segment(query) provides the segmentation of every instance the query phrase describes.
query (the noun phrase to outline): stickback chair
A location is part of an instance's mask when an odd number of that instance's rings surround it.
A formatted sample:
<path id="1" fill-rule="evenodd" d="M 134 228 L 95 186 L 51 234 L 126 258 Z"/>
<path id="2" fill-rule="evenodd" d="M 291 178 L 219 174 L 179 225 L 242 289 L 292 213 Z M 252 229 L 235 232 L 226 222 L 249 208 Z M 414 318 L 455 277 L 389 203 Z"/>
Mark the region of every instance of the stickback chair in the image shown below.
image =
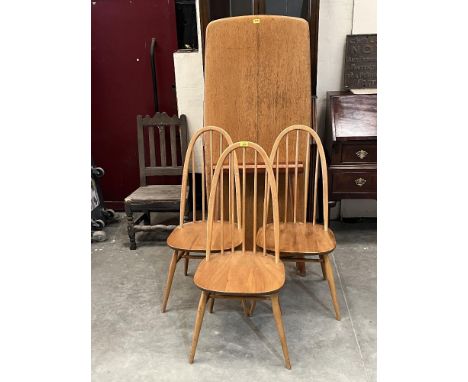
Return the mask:
<path id="1" fill-rule="evenodd" d="M 182 177 L 181 199 L 179 225 L 172 231 L 167 240 L 167 245 L 174 250 L 168 272 L 161 310 L 164 314 L 166 309 L 176 267 L 179 260 L 185 259 L 184 275 L 187 275 L 189 259 L 201 259 L 205 258 L 207 232 L 206 209 L 206 199 L 210 196 L 205 190 L 209 190 L 212 182 L 215 164 L 214 160 L 221 156 L 223 148 L 232 144 L 232 139 L 226 131 L 216 126 L 208 126 L 198 130 L 192 137 L 186 153 Z M 229 224 L 221 224 L 219 220 L 214 223 L 212 250 L 217 251 L 241 245 L 240 219 L 236 225 L 233 221 Z M 201 220 L 197 220 L 195 169 L 195 144 L 202 142 L 201 170 L 201 192 L 202 196 L 201 207 Z M 191 168 L 192 200 L 192 222 L 185 222 L 184 219 L 190 166 Z M 229 181 L 237 191 L 237 198 L 240 198 L 239 190 L 240 184 L 238 169 L 236 168 L 234 174 L 230 174 Z M 223 216 L 225 212 L 218 209 L 217 215 Z M 222 200 L 224 192 L 219 192 Z"/>
<path id="2" fill-rule="evenodd" d="M 276 172 L 276 183 L 279 188 L 280 173 L 279 169 L 280 147 L 283 141 L 287 154 L 290 134 L 295 134 L 294 182 L 290 185 L 290 179 L 288 175 L 288 155 L 286 155 L 286 164 L 284 174 L 285 195 L 284 200 L 284 220 L 279 224 L 280 246 L 281 257 L 283 261 L 306 262 L 320 262 L 323 276 L 328 282 L 335 313 L 336 319 L 340 321 L 340 310 L 337 298 L 332 266 L 328 255 L 337 247 L 333 232 L 328 226 L 328 183 L 326 159 L 321 141 L 317 133 L 309 127 L 304 125 L 293 125 L 283 130 L 276 139 L 272 148 L 270 159 Z M 303 221 L 299 221 L 297 204 L 299 188 L 298 183 L 298 170 L 299 144 L 302 140 L 301 135 L 306 135 L 306 152 L 304 184 L 302 188 L 305 202 L 307 200 L 309 181 L 310 151 L 310 137 L 315 144 L 316 156 L 315 154 L 314 188 L 312 209 L 313 214 L 312 222 L 306 222 L 306 216 L 307 202 L 303 206 Z M 257 245 L 270 251 L 275 250 L 275 236 L 273 224 L 267 224 L 265 230 L 262 226 L 257 233 Z M 319 162 L 321 167 L 323 194 L 323 214 L 324 220 L 323 225 L 316 223 L 318 180 L 318 172 Z M 288 214 L 288 185 L 292 195 L 292 214 Z"/>
<path id="3" fill-rule="evenodd" d="M 140 187 L 131 194 L 125 198 L 125 210 L 127 218 L 127 226 L 131 250 L 136 250 L 135 233 L 141 231 L 152 231 L 160 229 L 171 230 L 174 226 L 156 225 L 151 225 L 151 212 L 178 212 L 180 207 L 181 185 L 147 185 L 147 176 L 182 176 L 182 164 L 185 158 L 185 153 L 187 146 L 187 124 L 185 115 L 169 117 L 166 113 L 155 113 L 154 117 L 137 115 L 137 122 L 138 146 Z M 168 165 L 166 146 L 166 128 L 169 128 L 170 142 L 170 151 L 171 163 Z M 155 128 L 159 137 L 160 164 L 156 162 Z M 147 146 L 149 150 L 149 156 L 145 151 L 145 129 L 148 133 Z M 134 221 L 134 212 L 143 214 Z M 180 153 L 182 161 L 178 162 L 178 153 Z M 149 166 L 146 165 L 148 155 L 149 157 Z M 138 225 L 142 220 L 145 225 Z"/>
<path id="4" fill-rule="evenodd" d="M 285 272 L 284 265 L 280 259 L 279 244 L 279 215 L 277 189 L 270 160 L 261 146 L 251 142 L 242 141 L 230 145 L 222 154 L 217 163 L 211 188 L 208 209 L 208 223 L 206 257 L 199 265 L 194 276 L 194 284 L 202 290 L 197 313 L 191 349 L 188 362 L 193 362 L 207 301 L 222 298 L 246 300 L 271 299 L 273 312 L 282 347 L 286 368 L 291 368 L 279 301 L 279 292 L 285 282 Z M 220 253 L 212 253 L 215 240 L 214 229 L 215 202 L 218 196 L 217 189 L 222 187 L 220 174 L 224 167 L 224 161 L 228 158 L 228 170 L 231 175 L 237 162 L 236 151 L 242 150 L 242 195 L 241 208 L 242 246 L 239 250 L 235 250 L 234 246 L 227 250 L 222 249 Z M 251 250 L 247 251 L 245 239 L 246 233 L 246 149 L 254 150 L 253 216 L 253 235 L 256 231 L 257 213 L 257 155 L 259 154 L 265 166 L 265 195 L 267 188 L 271 193 L 275 256 L 267 254 L 265 250 L 259 253 L 254 242 Z M 234 213 L 240 209 L 236 207 L 240 200 L 234 197 L 232 182 L 229 183 L 228 214 L 229 223 L 234 222 Z M 224 211 L 224 200 L 220 199 L 221 211 Z M 268 209 L 270 203 L 264 203 L 264 208 Z M 220 223 L 225 224 L 222 216 Z M 221 236 L 221 244 L 225 238 Z"/>

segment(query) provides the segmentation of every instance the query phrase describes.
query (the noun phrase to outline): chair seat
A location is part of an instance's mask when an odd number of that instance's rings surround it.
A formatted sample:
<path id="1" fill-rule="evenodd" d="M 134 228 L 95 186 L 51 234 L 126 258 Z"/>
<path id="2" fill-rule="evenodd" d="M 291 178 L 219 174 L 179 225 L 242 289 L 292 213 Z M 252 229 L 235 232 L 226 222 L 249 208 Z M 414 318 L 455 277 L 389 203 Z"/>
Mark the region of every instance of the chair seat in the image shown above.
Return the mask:
<path id="1" fill-rule="evenodd" d="M 138 204 L 148 202 L 155 202 L 153 201 L 162 202 L 166 201 L 173 202 L 180 202 L 181 189 L 181 185 L 149 185 L 140 187 L 127 197 L 125 199 L 125 203 L 136 203 Z"/>
<path id="2" fill-rule="evenodd" d="M 185 223 L 181 226 L 176 227 L 171 233 L 167 240 L 167 245 L 174 249 L 195 252 L 206 252 L 207 226 L 207 221 L 196 221 L 194 222 Z M 232 249 L 232 241 L 234 244 L 234 248 L 242 243 L 242 231 L 235 226 L 229 225 L 228 221 L 223 223 L 224 237 L 224 249 Z M 217 251 L 221 250 L 222 234 L 220 222 L 213 222 L 213 234 L 211 248 L 213 251 Z"/>
<path id="3" fill-rule="evenodd" d="M 270 294 L 276 292 L 281 289 L 285 282 L 285 271 L 283 262 L 275 263 L 275 257 L 271 255 L 265 255 L 261 252 L 254 253 L 248 252 L 235 251 L 222 254 L 212 254 L 209 261 L 203 260 L 198 267 L 194 277 L 194 282 L 197 287 L 208 292 L 215 292 L 223 294 L 240 295 L 253 295 Z"/>
<path id="4" fill-rule="evenodd" d="M 326 254 L 332 252 L 336 247 L 336 242 L 335 237 L 331 229 L 324 231 L 324 226 L 319 224 L 286 222 L 279 224 L 280 232 L 280 251 L 282 256 L 289 254 Z M 274 251 L 274 235 L 273 224 L 267 224 L 266 229 L 266 249 L 270 251 Z M 263 248 L 263 226 L 257 232 L 256 242 L 259 247 Z"/>

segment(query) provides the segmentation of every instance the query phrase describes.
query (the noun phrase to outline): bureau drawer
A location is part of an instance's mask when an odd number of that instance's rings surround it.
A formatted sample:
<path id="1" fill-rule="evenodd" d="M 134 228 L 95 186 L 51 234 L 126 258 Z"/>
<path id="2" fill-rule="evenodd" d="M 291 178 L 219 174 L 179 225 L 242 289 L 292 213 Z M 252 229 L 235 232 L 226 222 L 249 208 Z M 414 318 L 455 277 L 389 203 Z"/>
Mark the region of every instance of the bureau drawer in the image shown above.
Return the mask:
<path id="1" fill-rule="evenodd" d="M 370 163 L 377 163 L 377 146 L 376 142 L 354 142 L 352 143 L 347 143 L 335 144 L 333 152 L 332 164 L 347 164 Z"/>
<path id="2" fill-rule="evenodd" d="M 353 197 L 372 198 L 376 197 L 377 191 L 377 173 L 376 169 L 342 169 L 338 168 L 336 169 L 330 168 L 329 176 L 330 186 L 330 192 L 332 196 L 332 200 L 336 197 Z"/>
<path id="3" fill-rule="evenodd" d="M 341 163 L 377 163 L 377 147 L 375 143 L 362 143 L 356 144 L 342 144 Z"/>

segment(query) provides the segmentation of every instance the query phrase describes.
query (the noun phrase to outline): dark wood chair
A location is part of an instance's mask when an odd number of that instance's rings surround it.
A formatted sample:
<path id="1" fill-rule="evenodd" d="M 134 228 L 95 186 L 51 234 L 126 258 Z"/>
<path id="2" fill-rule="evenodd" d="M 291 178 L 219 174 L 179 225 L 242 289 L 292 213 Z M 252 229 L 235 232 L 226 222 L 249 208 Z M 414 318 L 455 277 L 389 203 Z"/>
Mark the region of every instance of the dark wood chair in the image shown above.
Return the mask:
<path id="1" fill-rule="evenodd" d="M 125 205 L 130 243 L 130 249 L 136 249 L 135 233 L 140 231 L 171 230 L 176 226 L 156 225 L 151 225 L 151 212 L 178 212 L 181 204 L 181 185 L 147 185 L 147 177 L 154 176 L 181 176 L 187 147 L 187 124 L 185 115 L 169 117 L 166 113 L 156 113 L 153 117 L 137 115 L 137 122 L 139 166 L 140 182 L 140 187 L 131 194 L 125 198 Z M 156 151 L 155 134 L 158 138 L 160 148 Z M 167 135 L 169 135 L 170 147 L 167 151 Z M 143 213 L 135 220 L 134 213 Z M 147 146 L 149 153 L 144 151 Z M 159 161 L 156 160 L 159 151 Z M 148 138 L 145 140 L 146 132 Z"/>
<path id="2" fill-rule="evenodd" d="M 206 257 L 199 265 L 194 276 L 194 282 L 201 292 L 194 330 L 189 362 L 193 362 L 206 306 L 208 300 L 213 301 L 217 298 L 248 300 L 266 299 L 271 301 L 274 318 L 281 342 L 286 368 L 291 368 L 279 300 L 279 293 L 285 282 L 285 272 L 284 265 L 279 256 L 279 217 L 277 189 L 271 162 L 264 150 L 257 144 L 250 142 L 242 141 L 230 145 L 222 154 L 217 163 L 211 188 L 208 209 Z M 246 227 L 251 226 L 246 223 L 246 150 L 254 151 L 254 162 L 252 169 L 254 173 L 253 192 L 253 220 L 252 229 L 255 234 L 257 223 L 257 207 L 268 210 L 269 203 L 257 203 L 258 187 L 258 174 L 257 155 L 264 166 L 265 170 L 265 188 L 271 196 L 273 221 L 274 243 L 274 257 L 265 251 L 258 251 L 254 242 L 251 248 L 246 249 Z M 236 212 L 238 220 L 241 216 L 242 247 L 237 249 L 233 245 L 227 250 L 223 249 L 226 241 L 223 234 L 219 235 L 221 242 L 221 253 L 212 253 L 213 244 L 219 239 L 214 230 L 215 201 L 221 204 L 221 211 L 224 211 L 224 199 L 227 199 L 228 209 L 228 216 L 225 223 L 223 215 L 218 223 L 233 230 Z M 235 196 L 233 181 L 229 181 L 228 192 L 229 198 L 218 197 L 217 189 L 223 189 L 220 175 L 224 170 L 224 161 L 228 159 L 229 180 L 237 165 L 236 151 L 241 151 L 242 164 L 240 168 L 242 172 L 241 190 L 242 202 Z M 263 225 L 267 222 L 264 218 Z"/>
<path id="3" fill-rule="evenodd" d="M 285 188 L 283 205 L 284 209 L 284 220 L 279 225 L 281 259 L 285 261 L 302 262 L 317 262 L 321 264 L 323 276 L 328 282 L 336 319 L 340 321 L 340 310 L 336 293 L 333 271 L 329 255 L 337 246 L 333 232 L 328 226 L 328 180 L 326 160 L 324 150 L 318 134 L 308 126 L 300 125 L 294 125 L 285 129 L 280 133 L 275 141 L 270 155 L 270 159 L 276 172 L 276 184 L 280 188 L 280 177 Z M 312 222 L 306 222 L 306 215 L 307 203 L 304 203 L 302 212 L 303 220 L 299 221 L 298 200 L 301 192 L 307 198 L 309 185 L 310 149 L 311 139 L 316 152 L 314 156 L 314 187 L 312 211 L 313 215 Z M 270 251 L 275 250 L 275 230 L 273 224 L 267 224 L 266 228 L 261 227 L 257 234 L 257 245 Z M 280 145 L 287 153 L 290 142 L 291 135 L 295 149 L 295 155 L 293 163 L 293 174 L 289 174 L 289 159 L 287 154 L 284 173 L 280 171 L 279 155 Z M 322 176 L 323 198 L 323 224 L 316 223 L 318 179 L 319 164 Z M 306 142 L 305 169 L 304 183 L 301 188 L 298 182 L 298 174 L 300 165 L 298 160 L 300 142 Z M 288 197 L 292 195 L 289 205 L 292 211 L 288 210 Z M 289 175 L 294 175 L 292 183 Z"/>

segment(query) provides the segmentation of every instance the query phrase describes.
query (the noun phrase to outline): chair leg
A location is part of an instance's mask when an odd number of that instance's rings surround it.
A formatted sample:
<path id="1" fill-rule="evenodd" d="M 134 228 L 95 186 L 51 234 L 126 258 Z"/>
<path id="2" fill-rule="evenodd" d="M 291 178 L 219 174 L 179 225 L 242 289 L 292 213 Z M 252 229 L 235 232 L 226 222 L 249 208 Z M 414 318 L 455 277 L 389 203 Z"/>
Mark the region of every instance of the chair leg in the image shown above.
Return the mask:
<path id="1" fill-rule="evenodd" d="M 193 363 L 194 358 L 198 341 L 201 328 L 204 315 L 208 296 L 208 292 L 202 291 L 197 312 L 194 330 L 191 349 L 189 357 L 189 363 Z"/>
<path id="2" fill-rule="evenodd" d="M 211 299 L 210 297 L 210 301 L 209 312 L 212 313 L 213 313 L 214 303 L 215 299 L 212 297 Z"/>
<path id="3" fill-rule="evenodd" d="M 186 257 L 184 260 L 185 260 L 184 267 L 184 275 L 187 276 L 188 274 L 189 258 Z M 190 254 L 188 253 L 190 252 L 186 252 L 186 255 Z"/>
<path id="4" fill-rule="evenodd" d="M 287 369 L 291 369 L 291 367 L 286 339 L 285 332 L 282 319 L 281 309 L 279 303 L 279 296 L 277 295 L 271 296 L 273 314 L 274 316 L 276 325 L 280 339 L 284 357 L 285 362 L 285 366 Z"/>
<path id="5" fill-rule="evenodd" d="M 255 299 L 251 301 L 251 303 L 249 311 L 249 316 L 250 318 L 253 314 L 254 310 L 256 306 L 256 301 Z"/>
<path id="6" fill-rule="evenodd" d="M 329 257 L 329 255 L 323 255 L 324 264 L 325 268 L 325 274 L 328 282 L 331 295 L 334 308 L 336 317 L 336 321 L 341 319 L 339 306 L 336 293 L 336 287 L 335 285 L 333 271 Z"/>
<path id="7" fill-rule="evenodd" d="M 297 274 L 304 277 L 305 275 L 306 277 L 306 271 L 305 262 L 296 262 L 296 270 Z"/>
<path id="8" fill-rule="evenodd" d="M 241 304 L 243 311 L 245 315 L 245 316 L 249 316 L 249 307 L 248 309 L 246 301 L 245 299 L 241 299 Z"/>
<path id="9" fill-rule="evenodd" d="M 320 259 L 321 261 L 320 263 L 322 271 L 324 281 L 325 280 L 327 279 L 326 273 L 326 270 L 324 262 L 323 255 L 320 255 Z"/>
<path id="10" fill-rule="evenodd" d="M 148 210 L 144 212 L 144 224 L 147 225 L 151 225 L 151 219 L 150 210 L 149 212 Z"/>
<path id="11" fill-rule="evenodd" d="M 172 284 L 175 271 L 178 259 L 178 252 L 179 251 L 175 250 L 172 256 L 172 259 L 169 267 L 166 284 L 163 297 L 163 304 L 162 302 L 161 312 L 163 313 L 165 312 Z"/>
<path id="12" fill-rule="evenodd" d="M 127 229 L 130 242 L 130 250 L 136 250 L 137 246 L 136 245 L 135 235 L 134 222 L 133 213 L 131 209 L 129 207 L 125 206 L 125 210 L 127 218 Z"/>

